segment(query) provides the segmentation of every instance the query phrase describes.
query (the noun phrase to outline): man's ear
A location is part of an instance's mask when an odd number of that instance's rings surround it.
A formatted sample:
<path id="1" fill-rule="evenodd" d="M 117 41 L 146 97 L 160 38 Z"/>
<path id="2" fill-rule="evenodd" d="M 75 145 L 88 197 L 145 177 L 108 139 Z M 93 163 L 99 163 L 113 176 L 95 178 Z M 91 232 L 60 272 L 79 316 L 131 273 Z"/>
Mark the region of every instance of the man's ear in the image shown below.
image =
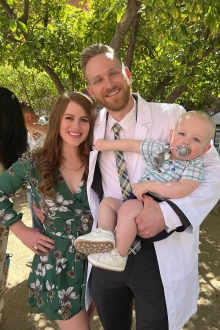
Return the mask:
<path id="1" fill-rule="evenodd" d="M 89 87 L 88 85 L 87 89 L 90 96 L 95 100 L 94 94 L 90 85 Z"/>
<path id="2" fill-rule="evenodd" d="M 128 67 L 125 67 L 124 69 L 127 77 L 130 81 L 131 79 L 131 73 Z"/>
<path id="3" fill-rule="evenodd" d="M 173 133 L 173 129 L 170 129 L 170 141 L 172 139 Z"/>
<path id="4" fill-rule="evenodd" d="M 201 152 L 201 156 L 205 154 L 211 147 L 211 144 L 208 144 L 204 149 L 202 153 Z"/>
<path id="5" fill-rule="evenodd" d="M 24 112 L 24 116 L 25 120 L 30 121 L 32 117 L 31 116 L 30 114 L 26 112 L 25 114 Z"/>

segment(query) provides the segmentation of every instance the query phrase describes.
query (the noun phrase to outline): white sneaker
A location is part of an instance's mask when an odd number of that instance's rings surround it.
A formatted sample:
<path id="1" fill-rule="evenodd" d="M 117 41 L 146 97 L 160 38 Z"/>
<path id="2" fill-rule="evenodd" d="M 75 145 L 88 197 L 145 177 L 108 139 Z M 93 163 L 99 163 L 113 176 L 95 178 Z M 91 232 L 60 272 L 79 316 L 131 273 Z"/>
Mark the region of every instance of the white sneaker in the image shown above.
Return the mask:
<path id="1" fill-rule="evenodd" d="M 115 239 L 114 234 L 110 231 L 104 230 L 100 228 L 97 228 L 96 230 L 88 234 L 80 236 L 75 240 L 74 245 L 77 251 L 87 254 L 98 253 L 107 252 L 112 250 L 115 246 Z"/>
<path id="2" fill-rule="evenodd" d="M 127 257 L 127 256 L 124 257 L 120 255 L 116 248 L 113 249 L 113 250 L 109 252 L 101 253 L 89 254 L 88 257 L 88 261 L 94 266 L 108 270 L 120 272 L 124 271 L 126 265 Z"/>

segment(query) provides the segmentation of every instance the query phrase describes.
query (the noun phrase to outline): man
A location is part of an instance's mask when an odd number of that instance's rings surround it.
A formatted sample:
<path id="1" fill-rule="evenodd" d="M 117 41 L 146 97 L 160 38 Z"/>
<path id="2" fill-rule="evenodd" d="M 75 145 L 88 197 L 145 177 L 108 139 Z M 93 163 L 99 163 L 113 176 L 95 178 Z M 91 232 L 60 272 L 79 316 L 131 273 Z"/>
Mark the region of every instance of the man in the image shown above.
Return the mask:
<path id="1" fill-rule="evenodd" d="M 48 126 L 48 122 L 43 116 L 39 117 L 35 112 L 33 108 L 27 103 L 23 101 L 20 101 L 20 105 L 21 105 L 26 127 L 28 131 L 28 140 L 29 146 L 31 150 L 37 145 L 42 144 L 44 141 Z"/>
<path id="2" fill-rule="evenodd" d="M 87 308 L 90 301 L 94 299 L 102 323 L 105 330 L 131 330 L 133 298 L 135 302 L 136 316 L 136 329 L 141 330 L 180 330 L 197 308 L 197 302 L 199 290 L 198 281 L 198 258 L 199 226 L 203 220 L 216 203 L 220 196 L 220 162 L 216 151 L 212 146 L 212 151 L 208 152 L 205 158 L 207 164 L 206 183 L 200 185 L 189 197 L 158 203 L 150 197 L 146 196 L 144 200 L 144 209 L 136 219 L 138 234 L 141 239 L 141 247 L 137 254 L 134 247 L 129 255 L 125 271 L 120 273 L 109 271 L 94 267 L 88 271 Z M 151 139 L 169 142 L 169 129 L 172 129 L 176 120 L 185 110 L 179 105 L 148 103 L 136 94 L 132 94 L 130 86 L 131 76 L 129 69 L 124 67 L 119 58 L 112 48 L 101 44 L 95 44 L 85 49 L 82 55 L 81 66 L 88 83 L 88 91 L 95 100 L 104 107 L 97 118 L 94 130 L 94 142 L 99 138 L 114 139 L 113 125 L 119 123 L 121 127 L 119 134 L 122 139 Z M 117 169 L 117 163 L 114 152 L 106 152 L 99 154 L 95 150 L 90 153 L 89 177 L 87 182 L 89 202 L 94 219 L 93 231 L 97 226 L 98 207 L 100 200 L 97 194 L 101 195 L 97 174 L 100 167 L 104 195 L 122 199 L 124 194 L 120 176 Z M 144 163 L 139 154 L 123 153 L 130 185 L 138 181 L 144 171 Z M 161 232 L 165 234 L 161 240 Z M 167 234 L 173 231 L 171 235 Z"/>

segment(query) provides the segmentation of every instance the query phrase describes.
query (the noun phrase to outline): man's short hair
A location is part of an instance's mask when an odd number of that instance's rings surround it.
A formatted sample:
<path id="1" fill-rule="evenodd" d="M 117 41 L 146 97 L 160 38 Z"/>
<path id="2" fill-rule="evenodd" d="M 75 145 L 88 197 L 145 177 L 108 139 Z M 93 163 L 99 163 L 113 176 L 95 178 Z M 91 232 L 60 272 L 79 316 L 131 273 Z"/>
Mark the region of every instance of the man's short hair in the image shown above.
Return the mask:
<path id="1" fill-rule="evenodd" d="M 31 105 L 24 101 L 19 101 L 20 104 L 24 115 L 24 113 L 28 113 L 35 114 L 35 112 Z"/>
<path id="2" fill-rule="evenodd" d="M 91 58 L 95 57 L 97 55 L 104 54 L 108 53 L 113 54 L 114 57 L 118 59 L 121 65 L 122 65 L 122 62 L 120 58 L 113 48 L 112 48 L 109 46 L 101 43 L 97 43 L 89 46 L 86 48 L 84 50 L 81 57 L 81 68 L 84 75 L 85 77 L 85 72 L 87 64 Z"/>

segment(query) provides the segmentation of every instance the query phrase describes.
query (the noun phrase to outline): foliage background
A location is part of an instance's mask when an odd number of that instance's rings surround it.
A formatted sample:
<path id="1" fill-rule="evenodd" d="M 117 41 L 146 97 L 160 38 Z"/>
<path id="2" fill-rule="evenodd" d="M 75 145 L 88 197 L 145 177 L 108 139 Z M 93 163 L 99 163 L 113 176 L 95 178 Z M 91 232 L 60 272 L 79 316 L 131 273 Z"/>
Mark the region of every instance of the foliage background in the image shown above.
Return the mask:
<path id="1" fill-rule="evenodd" d="M 117 50 L 124 62 L 132 70 L 133 84 L 133 90 L 140 93 L 148 101 L 179 103 L 184 105 L 187 110 L 195 109 L 208 111 L 212 114 L 219 111 L 220 105 L 219 99 L 220 91 L 219 85 L 220 79 L 219 67 L 220 37 L 219 33 L 220 5 L 219 0 L 141 0 L 96 0 L 84 1 L 83 7 L 77 7 L 67 4 L 65 0 L 0 0 L 0 84 L 13 90 L 18 97 L 29 102 L 36 109 L 42 109 L 49 110 L 54 100 L 58 94 L 65 90 L 84 90 L 86 86 L 80 70 L 80 56 L 83 48 L 93 43 L 100 42 L 109 44 Z"/>

